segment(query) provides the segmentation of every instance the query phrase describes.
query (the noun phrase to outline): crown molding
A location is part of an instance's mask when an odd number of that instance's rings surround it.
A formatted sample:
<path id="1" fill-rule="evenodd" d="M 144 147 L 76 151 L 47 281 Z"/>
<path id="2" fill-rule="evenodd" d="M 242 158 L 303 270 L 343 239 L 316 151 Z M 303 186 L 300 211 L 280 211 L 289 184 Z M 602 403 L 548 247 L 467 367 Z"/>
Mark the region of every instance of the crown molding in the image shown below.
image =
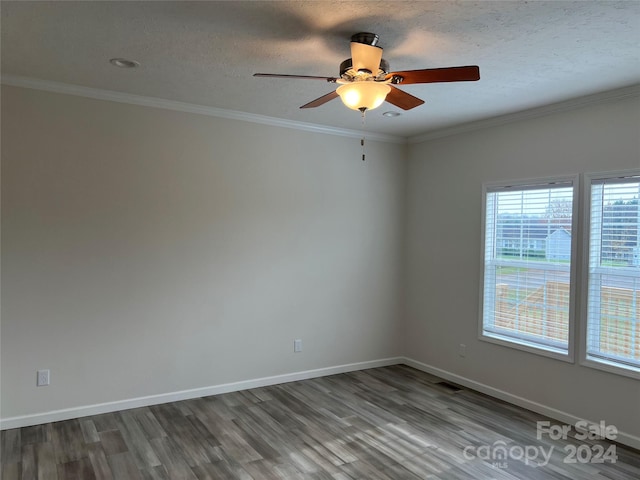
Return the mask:
<path id="1" fill-rule="evenodd" d="M 362 139 L 362 132 L 358 130 L 345 129 L 304 122 L 299 122 L 261 115 L 164 99 L 155 97 L 150 97 L 64 83 L 7 74 L 2 74 L 1 83 L 5 85 L 40 90 L 89 98 L 190 113 L 208 116 L 242 121 L 324 134 Z M 368 140 L 372 140 L 390 143 L 406 144 L 407 138 L 398 136 L 369 132 L 365 135 Z"/>
<path id="2" fill-rule="evenodd" d="M 293 121 L 255 114 L 158 98 L 119 92 L 8 74 L 2 74 L 1 83 L 6 85 L 33 89 L 103 100 L 157 108 L 242 121 L 324 134 L 355 138 L 362 138 L 362 132 L 358 130 L 346 129 L 304 122 Z M 536 118 L 598 104 L 640 96 L 640 84 L 580 97 L 543 106 L 435 130 L 407 138 L 399 136 L 370 132 L 366 134 L 369 140 L 400 144 L 416 144 L 440 138 L 503 125 L 519 121 Z"/>
<path id="3" fill-rule="evenodd" d="M 589 106 L 640 96 L 640 84 L 630 86 L 575 98 L 543 106 L 503 115 L 457 125 L 428 132 L 420 135 L 409 137 L 407 140 L 409 144 L 416 144 L 440 138 L 506 124 L 524 120 L 536 118 L 577 109 Z"/>

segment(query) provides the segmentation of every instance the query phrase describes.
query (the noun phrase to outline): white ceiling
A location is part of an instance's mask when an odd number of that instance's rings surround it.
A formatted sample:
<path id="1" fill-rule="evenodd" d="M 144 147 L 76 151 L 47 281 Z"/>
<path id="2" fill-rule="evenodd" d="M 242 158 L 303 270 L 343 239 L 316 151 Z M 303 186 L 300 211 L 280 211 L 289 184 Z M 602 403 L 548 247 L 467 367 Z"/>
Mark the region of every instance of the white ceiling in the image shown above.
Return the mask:
<path id="1" fill-rule="evenodd" d="M 506 114 L 586 95 L 640 83 L 640 1 L 385 1 L 326 1 L 93 2 L 1 2 L 2 74 L 79 85 L 340 128 L 360 129 L 360 113 L 349 110 L 337 99 L 315 109 L 302 110 L 298 107 L 336 87 L 323 81 L 253 78 L 253 72 L 338 76 L 339 62 L 349 57 L 349 36 L 362 30 L 377 33 L 392 71 L 465 65 L 480 65 L 481 81 L 403 86 L 404 91 L 427 100 L 425 104 L 392 119 L 381 116 L 382 111 L 399 111 L 389 103 L 367 114 L 367 131 L 409 137 L 462 123 Z M 140 68 L 128 70 L 114 67 L 107 61 L 115 56 L 140 61 Z"/>

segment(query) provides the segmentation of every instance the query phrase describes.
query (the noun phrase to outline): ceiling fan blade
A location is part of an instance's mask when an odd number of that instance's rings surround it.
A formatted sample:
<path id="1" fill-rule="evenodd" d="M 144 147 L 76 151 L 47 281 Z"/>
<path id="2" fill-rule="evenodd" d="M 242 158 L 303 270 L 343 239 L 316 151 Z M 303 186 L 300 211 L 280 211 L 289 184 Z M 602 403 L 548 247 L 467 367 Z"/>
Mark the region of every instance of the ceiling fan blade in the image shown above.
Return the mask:
<path id="1" fill-rule="evenodd" d="M 353 68 L 356 72 L 363 69 L 368 71 L 375 75 L 377 74 L 381 62 L 383 49 L 379 47 L 356 42 L 351 42 L 351 56 Z"/>
<path id="2" fill-rule="evenodd" d="M 404 110 L 409 110 L 425 103 L 423 100 L 407 93 L 391 85 L 391 89 L 384 100 Z"/>
<path id="3" fill-rule="evenodd" d="M 300 107 L 301 109 L 308 108 L 312 108 L 320 106 L 328 102 L 333 99 L 338 97 L 337 91 L 333 91 L 312 101 Z"/>
<path id="4" fill-rule="evenodd" d="M 334 77 L 308 76 L 306 75 L 294 75 L 280 74 L 258 73 L 254 73 L 253 77 L 261 77 L 280 78 L 301 79 L 305 79 L 324 80 L 331 83 L 336 83 L 334 82 L 338 79 Z"/>
<path id="5" fill-rule="evenodd" d="M 392 79 L 392 83 L 397 84 L 406 84 L 429 83 L 465 81 L 475 81 L 480 79 L 479 66 L 461 66 L 459 67 L 454 67 L 416 70 L 395 72 L 389 73 L 385 79 Z M 394 81 L 397 77 L 398 81 Z"/>

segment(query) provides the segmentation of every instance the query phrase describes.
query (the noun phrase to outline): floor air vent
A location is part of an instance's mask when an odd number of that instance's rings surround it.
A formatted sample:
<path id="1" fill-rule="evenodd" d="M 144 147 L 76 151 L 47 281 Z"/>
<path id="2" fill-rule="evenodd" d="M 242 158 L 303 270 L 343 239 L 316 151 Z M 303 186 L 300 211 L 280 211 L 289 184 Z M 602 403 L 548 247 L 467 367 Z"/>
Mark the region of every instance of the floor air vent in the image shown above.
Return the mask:
<path id="1" fill-rule="evenodd" d="M 458 392 L 462 390 L 461 388 L 453 384 L 447 382 L 441 381 L 443 382 L 438 382 L 434 384 L 436 385 L 444 390 L 449 392 L 454 393 Z"/>

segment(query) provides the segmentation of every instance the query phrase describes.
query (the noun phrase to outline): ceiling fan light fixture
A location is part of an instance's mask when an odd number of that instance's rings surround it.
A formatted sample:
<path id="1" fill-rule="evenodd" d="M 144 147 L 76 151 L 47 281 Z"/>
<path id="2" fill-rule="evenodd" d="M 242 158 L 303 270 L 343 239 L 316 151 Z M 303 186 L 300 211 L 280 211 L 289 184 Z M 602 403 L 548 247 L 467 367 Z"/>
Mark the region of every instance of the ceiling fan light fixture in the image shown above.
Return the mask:
<path id="1" fill-rule="evenodd" d="M 412 70 L 391 72 L 387 61 L 382 58 L 383 49 L 378 46 L 378 35 L 367 32 L 360 32 L 351 37 L 351 57 L 341 62 L 339 77 L 326 77 L 302 75 L 255 73 L 254 76 L 265 77 L 310 79 L 321 80 L 342 85 L 336 89 L 301 106 L 301 109 L 313 108 L 323 105 L 339 96 L 346 107 L 363 112 L 379 107 L 385 101 L 405 111 L 410 110 L 426 102 L 394 86 L 401 83 L 405 85 L 447 82 L 476 81 L 480 79 L 479 66 L 466 66 Z"/>
<path id="2" fill-rule="evenodd" d="M 384 101 L 391 88 L 388 84 L 372 81 L 363 81 L 344 84 L 337 88 L 336 92 L 340 97 L 345 106 L 351 109 L 360 111 L 365 110 L 371 110 L 376 108 L 381 105 Z"/>

